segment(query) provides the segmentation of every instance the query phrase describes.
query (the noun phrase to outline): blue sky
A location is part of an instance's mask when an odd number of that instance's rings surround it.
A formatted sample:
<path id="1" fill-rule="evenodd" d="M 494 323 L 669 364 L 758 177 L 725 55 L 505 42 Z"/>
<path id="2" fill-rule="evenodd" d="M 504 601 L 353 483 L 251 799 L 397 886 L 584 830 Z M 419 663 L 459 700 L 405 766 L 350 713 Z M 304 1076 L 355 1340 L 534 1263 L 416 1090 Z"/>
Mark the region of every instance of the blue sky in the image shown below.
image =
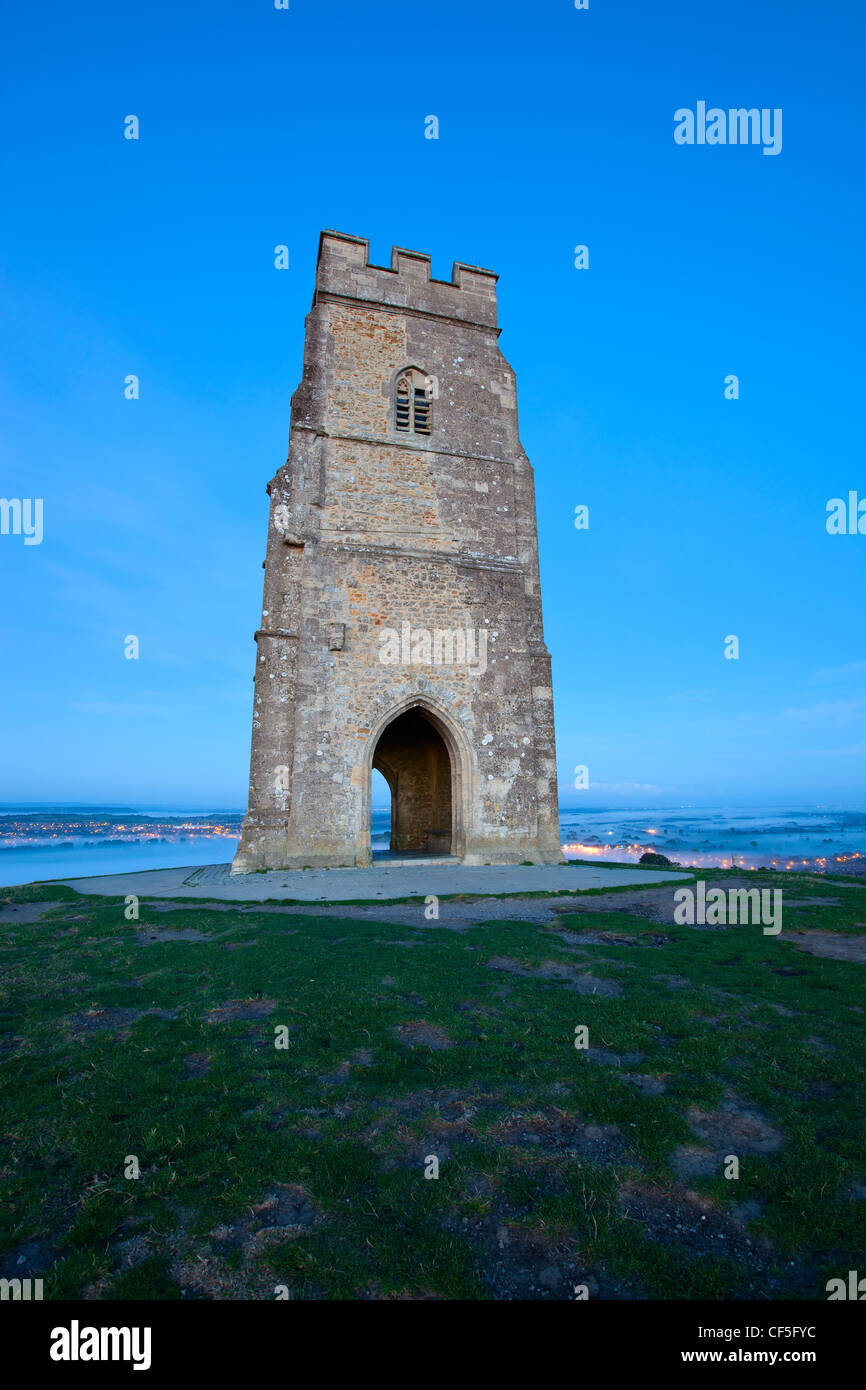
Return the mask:
<path id="1" fill-rule="evenodd" d="M 3 63 L 2 418 L 0 496 L 44 498 L 43 544 L 0 535 L 3 760 L 0 799 L 243 805 L 247 783 L 255 626 L 259 623 L 268 480 L 285 458 L 290 396 L 297 383 L 320 229 L 331 226 L 370 238 L 372 261 L 388 264 L 392 243 L 433 253 L 433 275 L 448 279 L 455 258 L 499 271 L 501 346 L 517 372 L 522 439 L 535 467 L 546 635 L 553 659 L 561 795 L 570 801 L 574 765 L 589 766 L 591 804 L 863 803 L 866 764 L 866 536 L 827 536 L 827 500 L 866 488 L 863 458 L 863 8 L 859 1 L 729 0 L 725 5 L 593 0 L 585 13 L 568 0 L 401 3 L 293 0 L 287 13 L 261 1 L 69 5 L 51 2 L 9 13 Z M 783 109 L 783 150 L 675 145 L 673 112 L 698 103 Z M 276 244 L 290 246 L 291 270 L 273 269 Z M 139 115 L 141 140 L 123 139 L 123 118 Z M 590 270 L 574 270 L 573 247 L 590 246 Z M 140 637 L 140 660 L 123 659 L 125 635 Z M 590 506 L 590 530 L 573 528 L 576 504 Z M 140 376 L 141 399 L 123 399 L 127 374 Z M 740 637 L 740 660 L 723 659 L 726 635 Z M 740 400 L 724 400 L 725 376 L 739 376 Z M 426 115 L 439 116 L 440 140 L 424 140 Z"/>

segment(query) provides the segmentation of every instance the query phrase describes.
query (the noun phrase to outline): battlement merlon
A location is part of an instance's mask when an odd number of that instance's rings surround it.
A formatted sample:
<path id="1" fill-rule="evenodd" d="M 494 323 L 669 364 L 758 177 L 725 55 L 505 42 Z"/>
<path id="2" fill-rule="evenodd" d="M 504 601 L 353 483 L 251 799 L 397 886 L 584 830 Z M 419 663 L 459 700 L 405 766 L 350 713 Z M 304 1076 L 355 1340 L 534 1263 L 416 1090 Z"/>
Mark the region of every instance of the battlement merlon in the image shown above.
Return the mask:
<path id="1" fill-rule="evenodd" d="M 321 233 L 313 305 L 329 298 L 345 299 L 466 322 L 498 332 L 496 286 L 498 277 L 494 272 L 460 262 L 454 262 L 451 283 L 431 278 L 431 259 L 429 254 L 393 247 L 390 268 L 371 265 L 369 261 L 369 243 L 368 239 L 328 230 Z"/>

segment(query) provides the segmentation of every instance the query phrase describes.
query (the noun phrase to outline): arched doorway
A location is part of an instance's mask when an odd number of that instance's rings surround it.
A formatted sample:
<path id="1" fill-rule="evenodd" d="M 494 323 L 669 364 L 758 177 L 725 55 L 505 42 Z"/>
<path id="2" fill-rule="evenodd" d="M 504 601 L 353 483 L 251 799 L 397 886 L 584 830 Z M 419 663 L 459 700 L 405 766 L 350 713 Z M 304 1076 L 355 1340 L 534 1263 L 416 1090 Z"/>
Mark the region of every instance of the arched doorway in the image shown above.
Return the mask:
<path id="1" fill-rule="evenodd" d="M 384 727 L 373 749 L 372 768 L 383 776 L 391 792 L 391 826 L 390 851 L 394 853 L 450 855 L 454 849 L 454 822 L 455 778 L 451 752 L 437 721 L 420 706 L 414 706 L 397 715 Z"/>

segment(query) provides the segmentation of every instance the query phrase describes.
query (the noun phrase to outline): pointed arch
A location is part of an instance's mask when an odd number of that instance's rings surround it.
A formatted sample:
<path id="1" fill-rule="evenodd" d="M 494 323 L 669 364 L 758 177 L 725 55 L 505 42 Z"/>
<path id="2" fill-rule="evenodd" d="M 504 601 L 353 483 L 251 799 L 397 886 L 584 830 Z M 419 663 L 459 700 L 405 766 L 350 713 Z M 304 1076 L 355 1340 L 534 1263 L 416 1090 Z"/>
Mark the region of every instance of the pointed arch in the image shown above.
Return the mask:
<path id="1" fill-rule="evenodd" d="M 459 859 L 463 857 L 470 832 L 471 791 L 473 776 L 473 757 L 471 745 L 459 723 L 444 703 L 434 697 L 416 693 L 407 696 L 384 712 L 374 724 L 368 737 L 361 772 L 363 799 L 361 826 L 363 845 L 359 845 L 359 863 L 371 863 L 370 843 L 371 821 L 371 778 L 374 762 L 384 776 L 387 765 L 392 793 L 392 816 L 396 816 L 398 780 L 388 762 L 377 756 L 377 748 L 387 729 L 404 715 L 416 710 L 440 737 L 447 751 L 450 765 L 451 817 L 451 854 Z"/>
<path id="2" fill-rule="evenodd" d="M 426 437 L 432 434 L 434 379 L 420 367 L 411 364 L 405 366 L 394 374 L 391 385 L 391 417 L 394 430 L 398 433 Z"/>

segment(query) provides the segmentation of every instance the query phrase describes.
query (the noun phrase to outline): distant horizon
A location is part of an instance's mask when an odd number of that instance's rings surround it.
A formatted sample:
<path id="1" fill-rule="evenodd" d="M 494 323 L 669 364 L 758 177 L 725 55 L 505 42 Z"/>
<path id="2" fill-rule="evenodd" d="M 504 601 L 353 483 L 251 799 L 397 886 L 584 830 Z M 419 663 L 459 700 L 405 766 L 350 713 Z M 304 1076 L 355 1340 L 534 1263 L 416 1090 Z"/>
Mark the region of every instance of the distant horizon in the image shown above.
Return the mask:
<path id="1" fill-rule="evenodd" d="M 672 863 L 709 868 L 735 864 L 743 869 L 811 867 L 818 871 L 856 872 L 866 864 L 866 811 L 858 808 L 815 806 L 797 805 L 624 807 L 559 806 L 560 844 L 563 856 L 588 862 L 637 863 L 644 852 L 662 853 Z M 21 804 L 0 803 L 0 884 L 12 884 L 231 861 L 241 833 L 243 810 L 184 805 L 139 806 L 53 802 Z M 388 806 L 372 805 L 370 843 L 374 854 L 388 850 L 391 819 Z"/>

